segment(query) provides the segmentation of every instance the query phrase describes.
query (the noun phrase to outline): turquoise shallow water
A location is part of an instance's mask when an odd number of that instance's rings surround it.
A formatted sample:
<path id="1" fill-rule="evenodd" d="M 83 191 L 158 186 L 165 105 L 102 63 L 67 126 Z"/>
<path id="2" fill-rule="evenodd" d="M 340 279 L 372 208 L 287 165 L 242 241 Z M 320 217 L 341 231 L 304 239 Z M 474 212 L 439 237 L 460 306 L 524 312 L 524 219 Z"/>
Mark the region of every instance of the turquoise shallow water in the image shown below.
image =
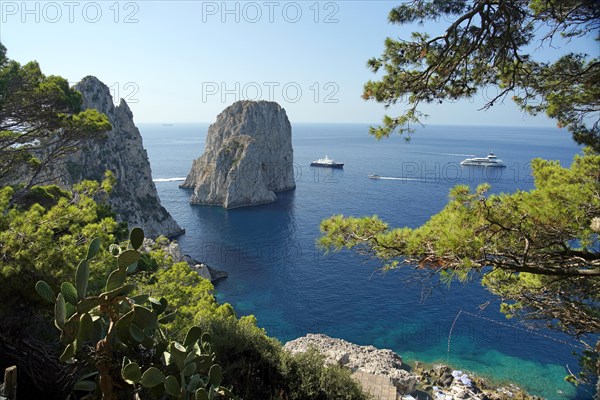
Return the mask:
<path id="1" fill-rule="evenodd" d="M 380 273 L 374 260 L 367 260 L 349 252 L 324 255 L 315 246 L 321 220 L 334 214 L 362 216 L 376 214 L 394 226 L 419 226 L 445 205 L 449 188 L 461 182 L 474 186 L 485 181 L 491 182 L 495 192 L 532 188 L 528 162 L 535 157 L 555 159 L 568 166 L 578 150 L 566 132 L 550 128 L 446 127 L 433 126 L 416 133 L 409 145 L 399 136 L 378 142 L 367 134 L 367 125 L 321 124 L 293 124 L 293 140 L 297 190 L 280 194 L 277 203 L 233 210 L 188 205 L 189 191 L 178 188 L 179 182 L 170 178 L 186 177 L 193 159 L 202 154 L 208 124 L 157 125 L 140 125 L 162 203 L 187 232 L 178 239 L 184 252 L 215 267 L 229 272 L 229 278 L 217 284 L 218 299 L 232 303 L 239 315 L 254 314 L 269 334 L 286 341 L 311 332 L 319 332 L 359 343 L 391 348 L 408 360 L 439 361 L 501 381 L 512 381 L 532 392 L 553 399 L 590 397 L 585 388 L 577 390 L 563 381 L 567 366 L 576 370 L 577 360 L 571 353 L 578 348 L 569 338 L 547 331 L 533 332 L 504 318 L 498 311 L 498 301 L 477 284 L 432 287 L 415 282 L 409 270 Z M 470 155 L 483 156 L 493 150 L 509 167 L 502 169 L 462 168 L 458 162 Z M 326 155 L 346 164 L 342 172 L 308 167 L 311 161 Z M 369 174 L 401 179 L 371 180 Z M 457 319 L 450 337 L 450 330 L 459 311 L 464 311 Z"/>

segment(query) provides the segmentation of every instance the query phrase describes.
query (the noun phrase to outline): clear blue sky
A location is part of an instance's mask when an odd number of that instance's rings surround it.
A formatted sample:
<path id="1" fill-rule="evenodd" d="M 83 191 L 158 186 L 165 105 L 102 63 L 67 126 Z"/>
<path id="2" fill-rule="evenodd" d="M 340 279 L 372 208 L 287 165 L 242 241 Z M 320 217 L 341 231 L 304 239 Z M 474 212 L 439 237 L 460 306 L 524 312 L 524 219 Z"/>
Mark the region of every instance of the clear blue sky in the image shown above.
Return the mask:
<path id="1" fill-rule="evenodd" d="M 387 23 L 387 13 L 400 1 L 271 1 L 239 2 L 205 1 L 60 1 L 52 2 L 0 1 L 0 39 L 7 48 L 9 57 L 23 63 L 36 59 L 45 73 L 62 75 L 74 83 L 87 75 L 94 75 L 112 88 L 114 95 L 127 99 L 137 122 L 212 122 L 220 111 L 235 100 L 253 98 L 277 101 L 285 108 L 292 122 L 379 122 L 385 111 L 382 105 L 360 99 L 363 84 L 375 76 L 364 66 L 369 58 L 381 54 L 385 37 L 407 37 L 414 28 L 393 26 Z M 482 98 L 453 104 L 431 106 L 425 110 L 430 116 L 426 122 L 432 124 L 515 125 L 551 126 L 555 123 L 545 117 L 524 116 L 510 101 L 489 111 L 477 111 L 483 103 Z M 573 48 L 598 55 L 598 43 L 588 40 Z M 429 31 L 437 26 L 425 26 Z"/>

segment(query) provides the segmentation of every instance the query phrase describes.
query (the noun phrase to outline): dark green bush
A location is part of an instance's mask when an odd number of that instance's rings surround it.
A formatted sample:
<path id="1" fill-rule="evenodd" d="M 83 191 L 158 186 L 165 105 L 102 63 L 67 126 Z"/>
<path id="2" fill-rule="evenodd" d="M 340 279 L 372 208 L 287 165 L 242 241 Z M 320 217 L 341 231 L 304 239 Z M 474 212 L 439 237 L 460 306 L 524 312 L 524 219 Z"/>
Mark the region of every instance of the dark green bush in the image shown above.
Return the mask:
<path id="1" fill-rule="evenodd" d="M 230 304 L 219 305 L 213 296 L 214 287 L 183 263 L 175 264 L 162 247 L 168 245 L 168 239 L 159 238 L 150 253 L 141 254 L 138 266 L 143 277 L 135 281 L 139 293 L 151 293 L 155 298 L 165 297 L 170 305 L 169 312 L 176 310 L 178 317 L 166 329 L 171 336 L 180 339 L 191 326 L 199 324 L 212 334 L 216 361 L 224 368 L 224 380 L 233 386 L 236 393 L 246 400 L 295 400 L 364 399 L 357 385 L 349 376 L 349 372 L 336 367 L 325 367 L 320 356 L 316 353 L 294 356 L 284 352 L 280 342 L 267 336 L 264 330 L 257 327 L 255 318 L 251 316 L 237 318 Z M 57 294 L 60 289 L 60 282 L 73 276 L 79 260 L 85 257 L 85 245 L 95 236 L 107 244 L 118 241 L 118 226 L 108 208 L 104 208 L 94 201 L 94 196 L 101 188 L 99 183 L 87 182 L 75 188 L 77 193 L 63 193 L 53 188 L 36 189 L 30 198 L 34 202 L 29 208 L 11 207 L 10 200 L 13 192 L 11 188 L 0 188 L 0 244 L 5 251 L 6 257 L 0 261 L 0 283 L 8 297 L 16 300 L 0 307 L 0 316 L 8 333 L 7 321 L 16 321 L 10 326 L 23 328 L 11 336 L 20 336 L 24 329 L 44 347 L 48 360 L 55 361 L 61 353 L 55 354 L 55 339 L 49 340 L 44 334 L 52 324 L 46 323 L 52 310 L 41 302 L 34 289 L 35 281 L 44 279 Z M 106 249 L 102 249 L 90 266 L 92 272 L 88 290 L 94 293 L 102 290 L 111 268 L 107 268 L 112 258 Z M 63 398 L 70 390 L 69 382 L 49 389 L 38 373 L 22 375 L 28 378 L 21 386 L 33 386 L 32 398 L 43 392 L 50 398 Z M 20 370 L 26 371 L 29 361 L 19 361 L 4 351 L 4 358 L 18 364 Z M 21 320 L 24 312 L 36 316 L 37 323 L 24 324 Z M 43 199 L 56 201 L 39 205 Z M 77 371 L 68 372 L 77 379 Z M 15 342 L 8 336 L 6 343 Z"/>
<path id="2" fill-rule="evenodd" d="M 350 370 L 334 365 L 326 366 L 324 363 L 324 357 L 315 349 L 310 349 L 305 353 L 301 353 L 294 355 L 285 352 L 282 359 L 282 362 L 286 371 L 286 379 L 290 390 L 287 394 L 286 398 L 292 400 L 302 400 L 306 399 L 319 400 L 353 400 L 366 399 L 369 397 L 364 394 L 358 384 L 351 376 Z"/>
<path id="3" fill-rule="evenodd" d="M 144 253 L 145 254 L 142 254 L 139 261 L 138 262 L 138 270 L 141 271 L 155 272 L 158 268 L 159 267 L 158 262 L 149 255 Z"/>
<path id="4" fill-rule="evenodd" d="M 325 366 L 323 356 L 314 350 L 301 354 L 293 355 L 283 349 L 279 341 L 266 335 L 264 330 L 257 327 L 255 318 L 250 316 L 237 319 L 233 317 L 211 319 L 204 321 L 203 328 L 209 331 L 213 338 L 213 347 L 217 356 L 216 362 L 223 366 L 225 379 L 232 384 L 238 395 L 247 400 L 362 400 L 368 398 L 352 378 L 349 370 L 336 366 Z"/>
<path id="5" fill-rule="evenodd" d="M 19 199 L 19 205 L 24 209 L 29 209 L 34 204 L 38 204 L 45 208 L 54 207 L 60 198 L 66 198 L 70 197 L 70 193 L 60 188 L 56 185 L 49 185 L 47 186 L 34 186 Z"/>

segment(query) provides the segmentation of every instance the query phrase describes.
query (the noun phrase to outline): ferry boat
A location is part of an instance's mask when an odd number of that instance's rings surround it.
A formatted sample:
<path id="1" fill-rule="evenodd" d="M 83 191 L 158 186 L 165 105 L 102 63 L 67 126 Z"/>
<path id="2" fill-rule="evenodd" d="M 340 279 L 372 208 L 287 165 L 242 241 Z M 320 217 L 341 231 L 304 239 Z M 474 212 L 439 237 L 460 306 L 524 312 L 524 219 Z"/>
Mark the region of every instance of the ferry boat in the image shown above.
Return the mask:
<path id="1" fill-rule="evenodd" d="M 343 168 L 344 163 L 338 163 L 333 160 L 334 159 L 329 159 L 327 155 L 325 157 L 311 162 L 310 166 L 317 167 L 340 168 L 339 169 Z"/>
<path id="2" fill-rule="evenodd" d="M 502 160 L 497 158 L 497 156 L 490 152 L 487 157 L 480 157 L 468 158 L 460 162 L 460 165 L 467 166 L 475 166 L 496 167 L 507 167 Z"/>

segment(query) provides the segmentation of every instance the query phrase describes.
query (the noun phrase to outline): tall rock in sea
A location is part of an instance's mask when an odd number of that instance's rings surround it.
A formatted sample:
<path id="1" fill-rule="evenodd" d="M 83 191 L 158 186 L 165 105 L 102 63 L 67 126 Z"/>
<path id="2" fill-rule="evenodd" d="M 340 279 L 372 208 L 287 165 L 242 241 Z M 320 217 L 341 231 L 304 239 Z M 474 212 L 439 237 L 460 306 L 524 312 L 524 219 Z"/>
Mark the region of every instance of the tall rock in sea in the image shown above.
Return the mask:
<path id="1" fill-rule="evenodd" d="M 103 180 L 105 171 L 111 170 L 117 180 L 107 201 L 118 215 L 119 220 L 128 222 L 130 227 L 138 226 L 143 229 L 147 237 L 156 237 L 160 235 L 175 236 L 184 232 L 161 204 L 151 174 L 151 169 L 146 150 L 144 149 L 140 133 L 133 121 L 133 114 L 125 101 L 121 98 L 119 106 L 114 106 L 109 88 L 94 76 L 87 76 L 74 86 L 83 96 L 83 109 L 93 108 L 107 115 L 113 129 L 100 137 L 87 142 L 76 152 L 68 156 L 64 164 L 65 171 L 62 173 L 65 183 L 70 184 L 78 182 L 84 179 Z"/>
<path id="2" fill-rule="evenodd" d="M 276 193 L 295 188 L 291 126 L 284 109 L 274 102 L 262 101 L 238 101 L 219 114 L 215 123 L 209 126 L 204 154 L 194 161 L 190 172 L 181 187 L 194 189 L 190 200 L 191 204 L 220 205 L 226 208 L 232 208 L 272 202 L 276 200 Z"/>

